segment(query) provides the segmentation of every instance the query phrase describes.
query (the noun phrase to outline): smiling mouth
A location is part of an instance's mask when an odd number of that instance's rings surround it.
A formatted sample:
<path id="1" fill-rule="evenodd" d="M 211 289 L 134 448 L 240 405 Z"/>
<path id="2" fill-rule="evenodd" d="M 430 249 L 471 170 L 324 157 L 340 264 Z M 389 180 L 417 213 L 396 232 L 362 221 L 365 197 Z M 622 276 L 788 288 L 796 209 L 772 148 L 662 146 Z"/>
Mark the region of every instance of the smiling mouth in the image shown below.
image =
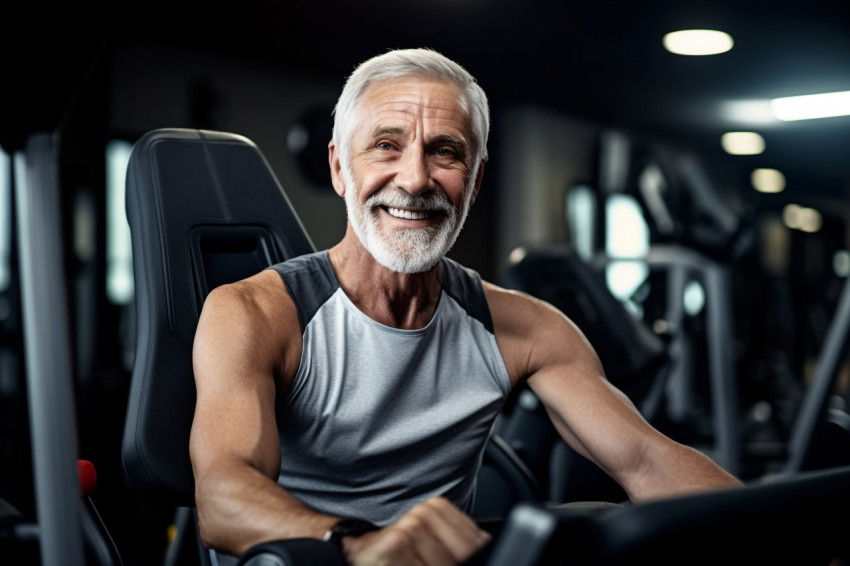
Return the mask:
<path id="1" fill-rule="evenodd" d="M 423 220 L 432 218 L 438 215 L 438 211 L 416 211 L 391 207 L 382 207 L 392 216 L 398 218 L 410 220 Z"/>

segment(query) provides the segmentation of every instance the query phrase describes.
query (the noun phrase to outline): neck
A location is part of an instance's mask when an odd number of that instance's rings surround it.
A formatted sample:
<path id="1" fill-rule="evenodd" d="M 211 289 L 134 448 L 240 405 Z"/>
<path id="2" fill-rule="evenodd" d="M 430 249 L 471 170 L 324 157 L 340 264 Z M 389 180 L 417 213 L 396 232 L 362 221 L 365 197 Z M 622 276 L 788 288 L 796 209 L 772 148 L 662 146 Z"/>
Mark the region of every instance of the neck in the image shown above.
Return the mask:
<path id="1" fill-rule="evenodd" d="M 332 266 L 343 290 L 352 302 L 365 314 L 377 322 L 400 329 L 415 329 L 424 327 L 432 318 L 437 306 L 442 287 L 441 280 L 441 269 L 439 264 L 427 272 L 411 274 L 394 272 L 379 264 L 365 248 L 349 225 L 342 241 L 329 250 Z"/>

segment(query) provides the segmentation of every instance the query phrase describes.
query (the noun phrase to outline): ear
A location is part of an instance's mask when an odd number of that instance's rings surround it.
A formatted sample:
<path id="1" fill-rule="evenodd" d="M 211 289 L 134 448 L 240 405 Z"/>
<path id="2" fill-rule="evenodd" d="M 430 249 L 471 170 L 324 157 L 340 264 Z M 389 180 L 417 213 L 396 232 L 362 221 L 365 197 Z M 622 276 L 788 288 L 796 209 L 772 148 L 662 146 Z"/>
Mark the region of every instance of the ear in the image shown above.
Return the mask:
<path id="1" fill-rule="evenodd" d="M 345 185 L 342 174 L 342 165 L 340 157 L 340 152 L 332 139 L 328 145 L 328 154 L 331 177 L 332 184 L 336 193 L 342 198 L 345 194 Z"/>
<path id="2" fill-rule="evenodd" d="M 485 157 L 481 162 L 476 173 L 476 177 L 475 182 L 473 187 L 472 196 L 470 202 L 470 206 L 475 202 L 478 193 L 481 187 L 485 165 L 487 160 Z"/>

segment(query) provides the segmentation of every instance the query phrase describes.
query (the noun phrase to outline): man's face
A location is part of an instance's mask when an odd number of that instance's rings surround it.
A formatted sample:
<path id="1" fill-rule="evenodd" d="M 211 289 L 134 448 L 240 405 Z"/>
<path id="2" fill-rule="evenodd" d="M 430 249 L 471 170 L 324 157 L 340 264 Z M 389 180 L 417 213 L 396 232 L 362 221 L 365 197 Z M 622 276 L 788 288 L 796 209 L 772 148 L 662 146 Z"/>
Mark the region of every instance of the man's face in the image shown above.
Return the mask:
<path id="1" fill-rule="evenodd" d="M 364 246 L 379 263 L 394 271 L 408 273 L 427 271 L 447 253 L 457 238 L 479 185 L 476 173 L 479 168 L 471 163 L 473 151 L 471 121 L 459 102 L 462 93 L 454 85 L 421 79 L 401 79 L 374 84 L 365 92 L 360 102 L 360 120 L 351 137 L 349 168 L 341 164 L 344 194 L 350 222 Z"/>

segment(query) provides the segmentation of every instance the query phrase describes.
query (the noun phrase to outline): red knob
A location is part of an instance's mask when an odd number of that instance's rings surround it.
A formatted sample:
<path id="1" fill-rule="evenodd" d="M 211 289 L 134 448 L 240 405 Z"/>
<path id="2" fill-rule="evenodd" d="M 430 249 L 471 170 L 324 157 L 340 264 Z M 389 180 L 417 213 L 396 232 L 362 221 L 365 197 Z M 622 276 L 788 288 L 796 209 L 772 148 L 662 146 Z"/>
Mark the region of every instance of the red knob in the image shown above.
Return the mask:
<path id="1" fill-rule="evenodd" d="M 77 461 L 81 495 L 86 496 L 91 494 L 94 490 L 97 480 L 96 470 L 93 464 L 86 460 L 79 460 Z"/>

